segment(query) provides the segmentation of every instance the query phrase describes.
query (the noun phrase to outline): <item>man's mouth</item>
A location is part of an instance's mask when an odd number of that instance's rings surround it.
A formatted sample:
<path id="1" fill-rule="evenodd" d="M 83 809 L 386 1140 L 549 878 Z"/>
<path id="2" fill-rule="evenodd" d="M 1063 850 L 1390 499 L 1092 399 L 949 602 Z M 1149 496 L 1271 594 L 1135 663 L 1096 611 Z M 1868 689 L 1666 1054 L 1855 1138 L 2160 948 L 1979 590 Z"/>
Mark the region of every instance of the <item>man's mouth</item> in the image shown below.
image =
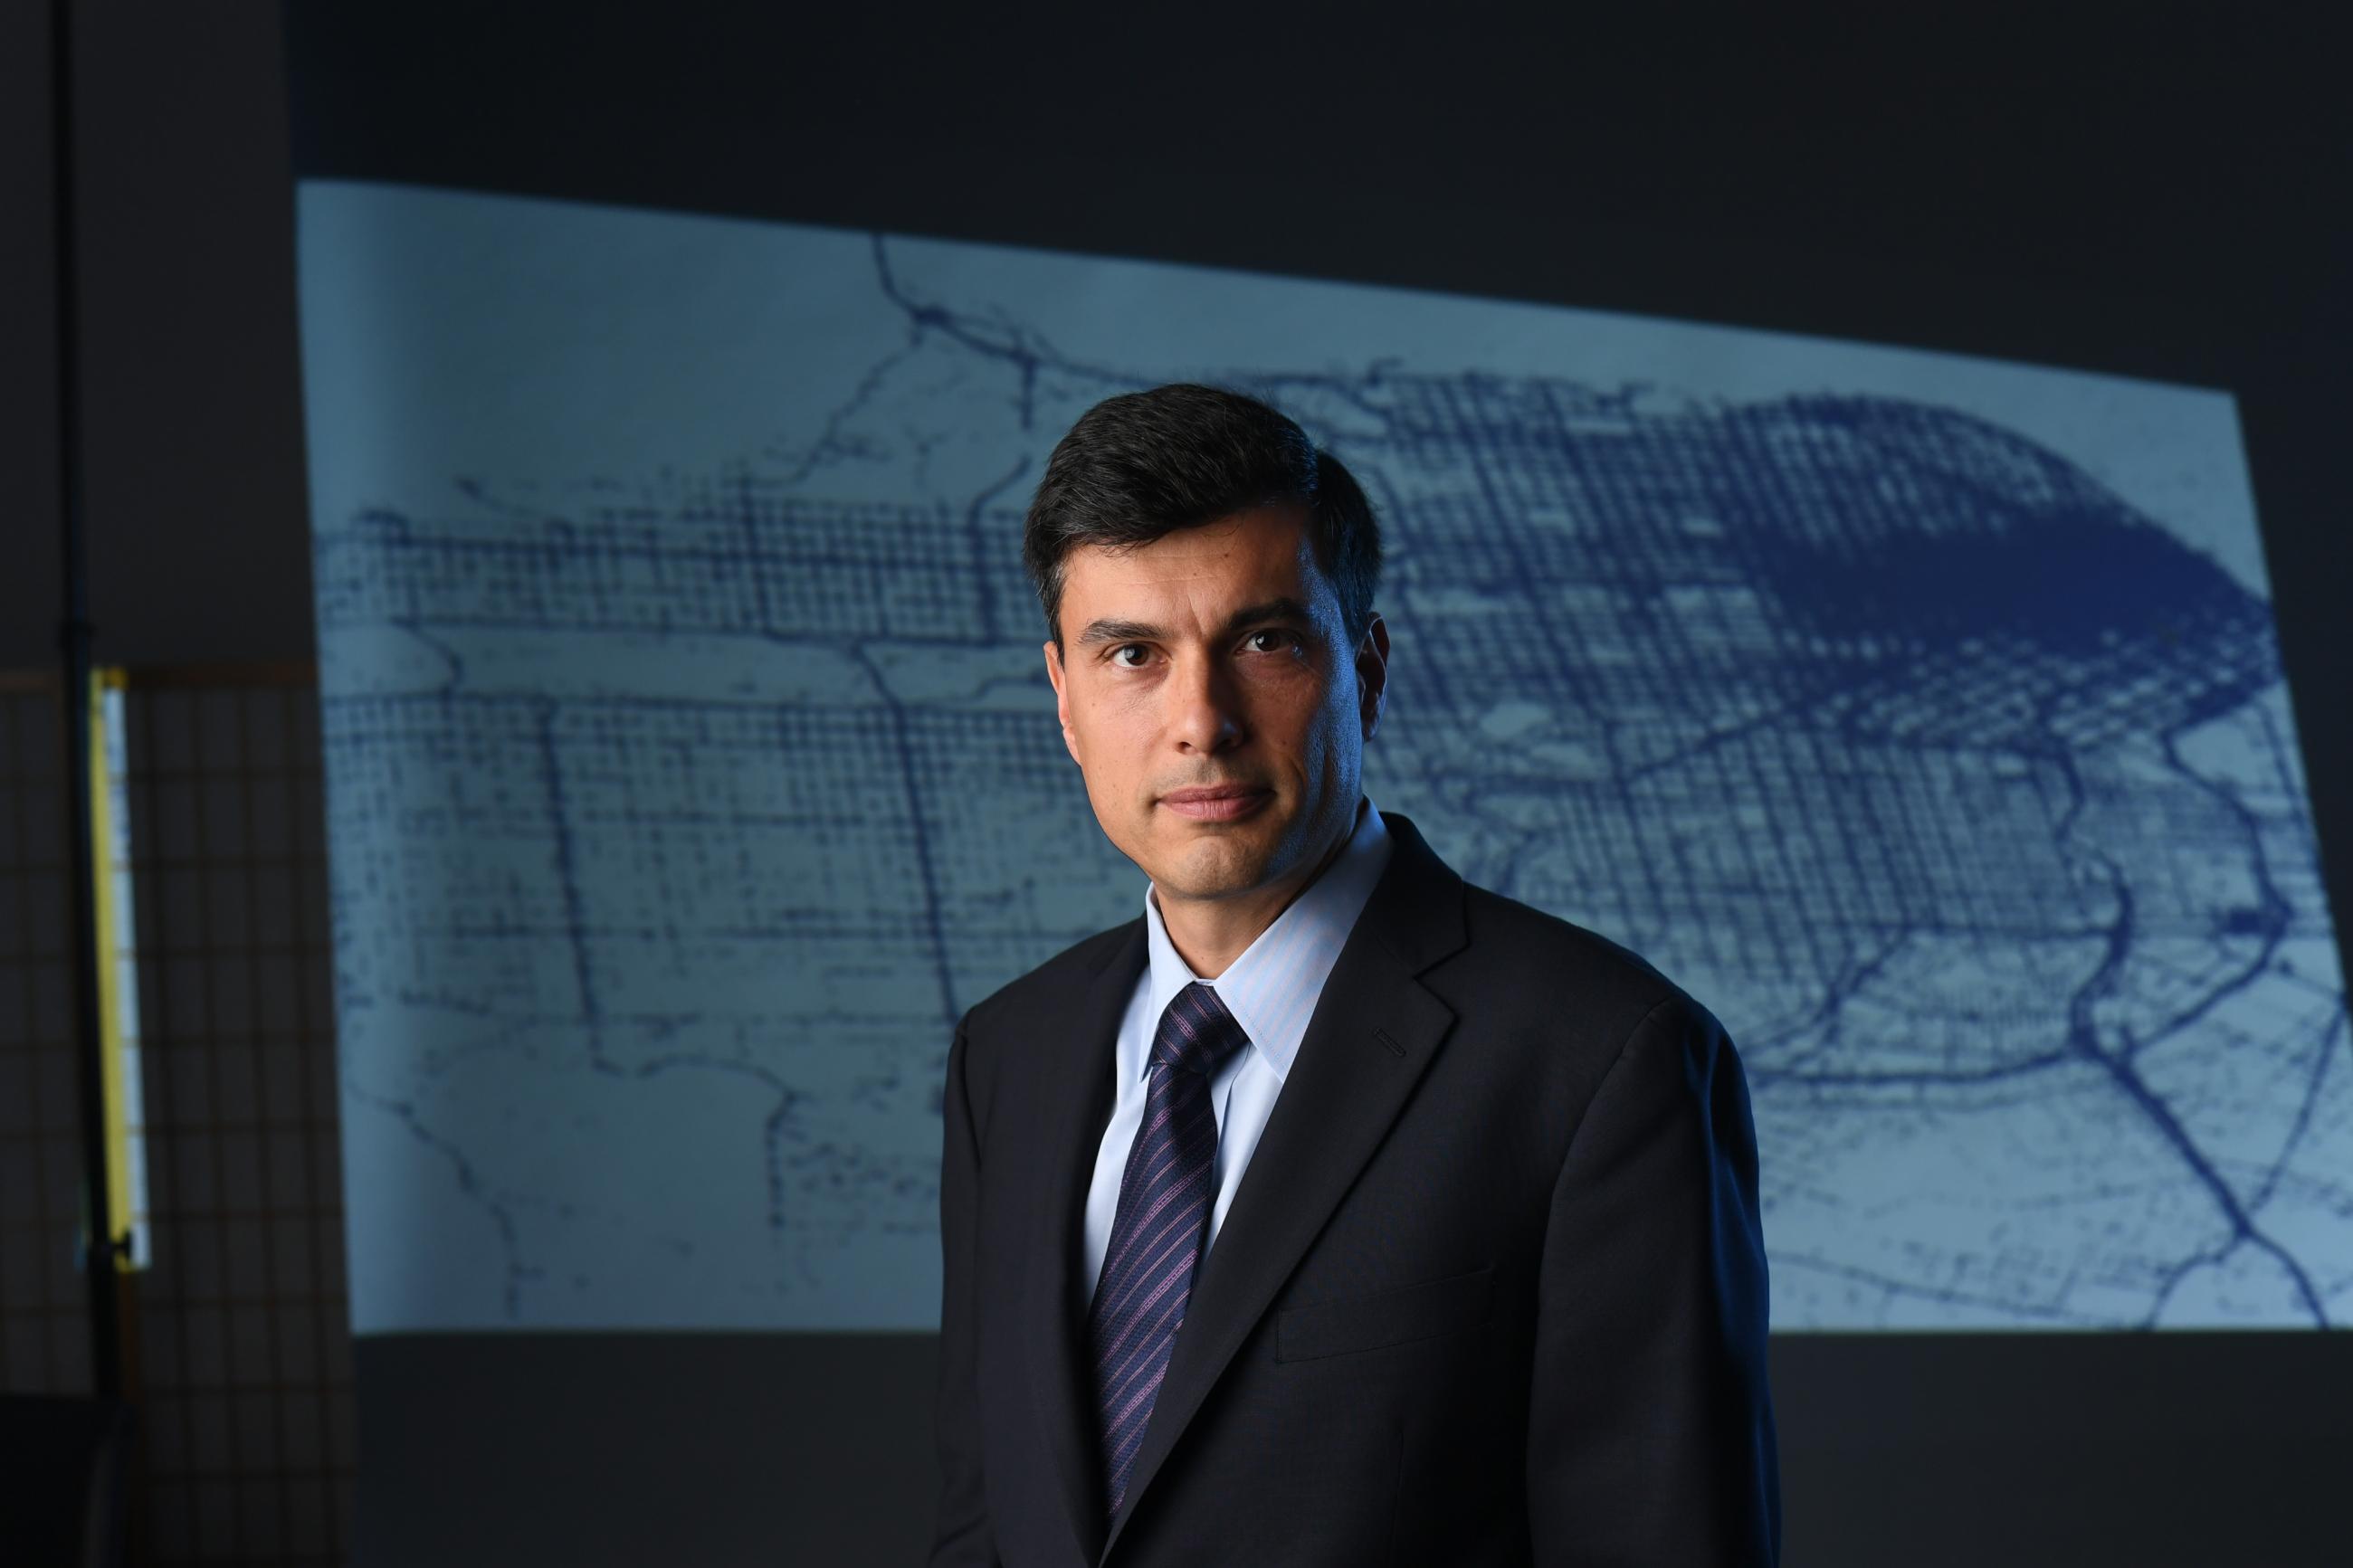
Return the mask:
<path id="1" fill-rule="evenodd" d="M 1258 810 L 1273 796 L 1271 790 L 1245 785 L 1223 785 L 1182 789 L 1163 796 L 1161 804 L 1181 816 L 1198 821 L 1226 821 L 1239 818 Z"/>

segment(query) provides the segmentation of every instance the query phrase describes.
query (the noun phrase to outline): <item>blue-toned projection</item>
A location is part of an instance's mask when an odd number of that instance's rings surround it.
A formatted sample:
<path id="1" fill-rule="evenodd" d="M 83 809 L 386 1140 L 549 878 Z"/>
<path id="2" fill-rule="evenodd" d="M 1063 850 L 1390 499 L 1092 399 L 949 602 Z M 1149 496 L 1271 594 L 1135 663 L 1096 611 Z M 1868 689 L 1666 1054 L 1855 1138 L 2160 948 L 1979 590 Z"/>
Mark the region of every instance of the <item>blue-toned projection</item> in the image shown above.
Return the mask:
<path id="1" fill-rule="evenodd" d="M 1055 730 L 1018 545 L 1019 517 L 1051 443 L 1099 397 L 1175 378 L 1215 380 L 1271 396 L 1358 469 L 1385 517 L 1394 699 L 1367 782 L 1472 879 L 1641 950 L 1720 1012 L 1746 1053 L 1761 1139 L 1778 1327 L 2309 1326 L 2353 1320 L 2353 1045 L 2231 402 L 2223 395 L 1945 356 L 1487 301 L 791 227 L 375 186 L 312 184 L 301 192 L 301 247 L 355 1316 L 359 1328 L 927 1326 L 936 1318 L 936 1085 L 960 1009 L 1073 940 L 1136 913 L 1142 878 L 1103 841 Z"/>

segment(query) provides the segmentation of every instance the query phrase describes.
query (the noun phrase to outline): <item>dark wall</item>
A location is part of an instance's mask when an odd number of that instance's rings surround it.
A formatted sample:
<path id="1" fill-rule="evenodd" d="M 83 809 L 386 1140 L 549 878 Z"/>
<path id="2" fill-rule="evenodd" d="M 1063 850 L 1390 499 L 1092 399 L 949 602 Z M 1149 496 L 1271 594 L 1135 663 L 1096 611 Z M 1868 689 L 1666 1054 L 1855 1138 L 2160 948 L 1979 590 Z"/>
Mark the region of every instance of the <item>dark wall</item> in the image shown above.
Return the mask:
<path id="1" fill-rule="evenodd" d="M 361 1562 L 457 1568 L 665 1563 L 723 1565 L 920 1563 L 928 1540 L 934 1475 L 928 1421 L 938 1339 L 930 1334 L 562 1334 L 385 1335 L 358 1342 Z M 2100 1568 L 2110 1563 L 2323 1568 L 2344 1561 L 2343 1478 L 2353 1455 L 2353 1419 L 2337 1393 L 2353 1384 L 2353 1340 L 2340 1334 L 1779 1336 L 1772 1345 L 1786 1510 L 1785 1560 L 1793 1568 Z"/>
<path id="2" fill-rule="evenodd" d="M 72 33 L 81 408 L 94 656 L 102 662 L 148 665 L 310 659 L 314 645 L 295 321 L 283 41 L 278 5 L 266 0 L 223 0 L 200 6 L 74 5 Z M 55 159 L 47 4 L 0 5 L 0 669 L 56 665 L 59 595 Z"/>

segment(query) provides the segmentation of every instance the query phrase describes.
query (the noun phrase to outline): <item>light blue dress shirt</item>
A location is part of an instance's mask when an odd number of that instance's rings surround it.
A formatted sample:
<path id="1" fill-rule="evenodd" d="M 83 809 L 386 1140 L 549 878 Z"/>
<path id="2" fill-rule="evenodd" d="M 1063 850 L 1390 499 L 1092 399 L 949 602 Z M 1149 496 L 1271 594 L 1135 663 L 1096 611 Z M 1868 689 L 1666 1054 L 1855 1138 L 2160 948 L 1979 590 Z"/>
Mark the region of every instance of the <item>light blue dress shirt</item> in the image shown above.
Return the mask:
<path id="1" fill-rule="evenodd" d="M 1279 1096 L 1331 969 L 1388 860 L 1394 843 L 1368 796 L 1361 798 L 1356 827 L 1339 855 L 1211 984 L 1252 1044 L 1229 1060 L 1210 1080 L 1211 1101 L 1219 1129 L 1213 1175 L 1216 1194 L 1202 1249 L 1206 1257 Z M 1177 993 L 1198 979 L 1168 938 L 1150 884 L 1144 898 L 1149 959 L 1124 1016 L 1115 1044 L 1117 1093 L 1089 1187 L 1084 1226 L 1087 1294 L 1091 1300 L 1113 1229 L 1121 1179 L 1146 1104 L 1151 1043 L 1160 1017 Z"/>

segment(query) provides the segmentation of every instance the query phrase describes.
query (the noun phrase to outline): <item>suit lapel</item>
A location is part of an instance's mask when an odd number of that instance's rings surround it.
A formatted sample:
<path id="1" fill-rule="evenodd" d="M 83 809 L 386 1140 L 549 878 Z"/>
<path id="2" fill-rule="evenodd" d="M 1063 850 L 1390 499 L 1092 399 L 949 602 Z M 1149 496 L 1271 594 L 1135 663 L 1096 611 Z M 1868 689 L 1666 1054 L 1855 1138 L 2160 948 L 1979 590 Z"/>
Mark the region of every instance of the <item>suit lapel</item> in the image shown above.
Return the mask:
<path id="1" fill-rule="evenodd" d="M 1129 1480 L 1125 1502 L 1101 1549 L 1107 1556 L 1184 1428 L 1379 1144 L 1451 1028 L 1455 1015 L 1416 977 L 1464 942 L 1462 880 L 1430 849 L 1409 819 L 1385 811 L 1384 822 L 1395 839 L 1391 858 L 1327 979 L 1292 1069 L 1217 1237 L 1204 1258 Z"/>
<path id="2" fill-rule="evenodd" d="M 1029 1256 L 1023 1320 L 1029 1337 L 1029 1387 L 1065 1498 L 1074 1537 L 1087 1562 L 1100 1554 L 1104 1533 L 1096 1429 L 1080 1365 L 1076 1288 L 1085 1197 L 1100 1141 L 1113 1107 L 1115 1039 L 1123 1014 L 1146 960 L 1145 921 L 1138 917 L 1121 943 L 1110 945 L 1073 1010 L 1040 1030 L 1045 1110 L 1038 1138 L 1050 1159 Z"/>

